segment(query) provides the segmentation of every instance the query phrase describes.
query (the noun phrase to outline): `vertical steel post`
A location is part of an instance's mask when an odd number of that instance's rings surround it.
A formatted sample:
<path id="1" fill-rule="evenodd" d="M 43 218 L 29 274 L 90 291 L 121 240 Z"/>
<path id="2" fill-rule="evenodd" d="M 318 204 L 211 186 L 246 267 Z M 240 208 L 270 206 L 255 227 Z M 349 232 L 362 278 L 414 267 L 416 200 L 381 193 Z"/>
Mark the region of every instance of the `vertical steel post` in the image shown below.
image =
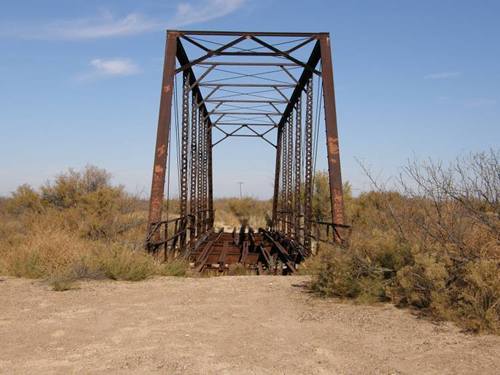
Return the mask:
<path id="1" fill-rule="evenodd" d="M 277 133 L 277 143 L 276 152 L 275 171 L 274 190 L 273 197 L 272 220 L 273 229 L 277 229 L 278 219 L 278 203 L 280 187 L 280 175 L 281 165 L 282 143 L 282 127 L 279 127 Z"/>
<path id="2" fill-rule="evenodd" d="M 281 165 L 282 183 L 281 190 L 282 188 L 281 203 L 281 210 L 280 219 L 282 223 L 282 230 L 285 234 L 287 230 L 287 218 L 288 212 L 287 208 L 288 204 L 288 194 L 287 196 L 288 189 L 287 185 L 288 179 L 288 134 L 289 124 L 287 120 L 284 126 L 284 130 L 282 135 L 283 139 L 282 144 L 282 161 Z"/>
<path id="3" fill-rule="evenodd" d="M 207 122 L 203 120 L 202 122 L 203 130 L 202 138 L 203 140 L 203 209 L 202 222 L 203 232 L 206 232 L 208 229 L 207 225 L 208 213 L 207 214 L 208 206 L 208 175 L 207 171 L 208 167 L 208 149 Z M 204 116 L 200 111 L 200 117 Z"/>
<path id="4" fill-rule="evenodd" d="M 320 38 L 320 46 L 322 66 L 323 92 L 324 100 L 325 116 L 326 138 L 327 144 L 329 179 L 331 200 L 332 221 L 336 224 L 344 224 L 343 189 L 342 183 L 338 135 L 336 109 L 333 74 L 333 67 L 331 53 L 330 39 L 328 35 L 322 35 Z"/>
<path id="5" fill-rule="evenodd" d="M 304 197 L 304 246 L 306 250 L 311 251 L 312 245 L 311 237 L 312 235 L 312 196 L 313 194 L 312 177 L 313 139 L 313 80 L 310 78 L 306 87 L 306 107 L 305 130 L 305 167 L 304 190 L 305 188 Z"/>
<path id="6" fill-rule="evenodd" d="M 168 141 L 170 133 L 172 99 L 174 84 L 176 57 L 178 33 L 174 32 L 167 32 L 162 84 L 159 115 L 157 130 L 155 153 L 152 180 L 148 220 L 150 230 L 152 224 L 161 221 L 167 163 L 168 147 Z"/>
<path id="7" fill-rule="evenodd" d="M 301 172 L 302 154 L 301 150 L 302 144 L 302 128 L 301 124 L 302 122 L 301 115 L 302 111 L 301 96 L 299 96 L 297 100 L 296 108 L 295 135 L 295 187 L 294 191 L 295 199 L 294 213 L 295 217 L 294 228 L 294 232 L 295 240 L 302 243 L 301 230 L 301 225 L 300 221 L 302 208 L 301 201 Z"/>
<path id="8" fill-rule="evenodd" d="M 293 145 L 294 123 L 293 110 L 290 114 L 288 123 L 287 152 L 287 163 L 286 167 L 287 171 L 287 205 L 286 203 L 287 211 L 287 235 L 291 237 L 292 236 L 293 226 L 295 219 L 293 207 L 293 156 L 294 154 Z"/>
<path id="9" fill-rule="evenodd" d="M 189 142 L 189 82 L 190 78 L 188 73 L 184 72 L 183 77 L 182 113 L 181 146 L 181 165 L 180 188 L 180 216 L 183 221 L 182 229 L 187 231 L 190 221 L 187 216 L 188 182 L 188 160 L 189 156 L 188 152 Z M 186 231 L 181 236 L 180 243 L 181 251 L 184 251 L 186 247 Z"/>
<path id="10" fill-rule="evenodd" d="M 197 157 L 197 187 L 198 194 L 197 209 L 197 226 L 196 228 L 198 237 L 202 231 L 203 204 L 204 200 L 203 193 L 203 184 L 204 166 L 203 159 L 204 147 L 204 143 L 206 140 L 203 127 L 204 125 L 204 121 L 200 121 L 198 125 L 198 130 L 197 136 L 199 145 L 196 157 Z"/>
<path id="11" fill-rule="evenodd" d="M 214 223 L 213 195 L 213 175 L 212 170 L 213 172 L 212 149 L 212 127 L 209 127 L 208 120 L 206 124 L 207 130 L 207 151 L 208 153 L 207 158 L 208 158 L 207 162 L 208 196 L 209 223 L 209 228 L 212 228 Z"/>
<path id="12" fill-rule="evenodd" d="M 197 109 L 197 98 L 195 94 L 192 94 L 191 113 L 191 142 L 190 165 L 190 212 L 191 216 L 190 235 L 190 242 L 192 247 L 195 240 L 195 236 L 200 234 L 197 230 L 197 209 L 198 199 L 197 190 L 198 166 L 197 159 L 199 145 L 197 139 L 198 126 Z"/>

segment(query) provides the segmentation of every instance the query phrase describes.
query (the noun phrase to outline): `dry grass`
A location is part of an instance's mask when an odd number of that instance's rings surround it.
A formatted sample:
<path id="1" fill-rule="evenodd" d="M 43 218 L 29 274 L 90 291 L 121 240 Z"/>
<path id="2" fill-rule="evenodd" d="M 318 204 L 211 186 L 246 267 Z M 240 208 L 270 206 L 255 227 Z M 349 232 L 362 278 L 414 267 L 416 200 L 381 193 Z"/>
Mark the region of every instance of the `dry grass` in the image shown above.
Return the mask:
<path id="1" fill-rule="evenodd" d="M 144 202 L 125 193 L 122 187 L 110 185 L 110 176 L 106 171 L 90 166 L 81 171 L 68 170 L 37 190 L 25 185 L 20 186 L 9 198 L 0 200 L 0 273 L 20 277 L 45 279 L 56 290 L 67 290 L 72 288 L 77 280 L 103 278 L 136 281 L 155 275 L 170 276 L 186 276 L 189 266 L 185 260 L 179 259 L 162 262 L 146 254 L 143 243 L 146 229 L 146 208 Z M 255 226 L 264 225 L 262 221 L 270 207 L 270 202 L 246 199 L 220 199 L 215 202 L 219 220 L 238 227 L 243 221 Z M 175 216 L 179 205 L 177 199 L 165 203 L 169 208 L 169 212 Z M 242 271 L 236 267 L 234 273 Z"/>
<path id="2" fill-rule="evenodd" d="M 411 306 L 419 309 L 422 313 L 435 319 L 453 320 L 466 329 L 475 332 L 500 332 L 500 197 L 500 170 L 497 153 L 472 155 L 447 168 L 431 163 L 420 165 L 413 163 L 408 166 L 400 184 L 400 192 L 383 191 L 366 193 L 355 199 L 349 197 L 347 211 L 353 230 L 347 245 L 341 248 L 324 248 L 315 259 L 311 259 L 304 265 L 306 270 L 315 274 L 313 289 L 321 295 L 355 299 L 363 301 L 391 301 L 399 306 Z"/>
<path id="3" fill-rule="evenodd" d="M 238 276 L 251 275 L 254 274 L 247 268 L 246 268 L 244 264 L 240 263 L 229 264 L 228 275 L 234 276 Z"/>
<path id="4" fill-rule="evenodd" d="M 72 288 L 76 280 L 102 278 L 136 281 L 155 275 L 174 276 L 184 276 L 189 265 L 184 261 L 160 262 L 143 252 L 143 241 L 145 230 L 145 213 L 140 208 L 140 202 L 124 192 L 122 188 L 110 185 L 108 173 L 93 167 L 88 167 L 82 172 L 70 171 L 57 177 L 54 183 L 45 185 L 38 192 L 24 184 L 9 199 L 2 203 L 0 217 L 0 273 L 19 277 L 40 278 L 47 280 L 54 290 L 66 290 Z"/>
<path id="5" fill-rule="evenodd" d="M 314 274 L 312 287 L 319 295 L 354 299 L 363 302 L 390 301 L 399 306 L 410 306 L 435 319 L 453 320 L 469 331 L 500 333 L 500 173 L 497 153 L 472 155 L 447 169 L 437 164 L 409 165 L 406 171 L 407 180 L 402 178 L 399 191 L 389 191 L 379 188 L 353 199 L 348 184 L 345 189 L 346 215 L 353 228 L 347 246 L 334 248 L 322 246 L 320 252 L 301 265 L 300 272 Z M 143 202 L 127 195 L 121 187 L 111 186 L 107 172 L 90 167 L 81 172 L 70 171 L 38 190 L 22 185 L 9 199 L 0 199 L 0 273 L 22 277 L 46 279 L 56 291 L 71 289 L 76 281 L 87 278 L 107 278 L 119 280 L 141 280 L 154 275 L 185 276 L 189 265 L 180 259 L 161 263 L 143 251 L 143 241 L 146 228 L 146 207 Z M 218 225 L 235 226 L 246 223 L 256 228 L 266 225 L 266 217 L 271 209 L 271 201 L 229 198 L 214 201 Z M 314 217 L 320 220 L 328 220 L 327 177 L 323 172 L 315 176 Z M 233 265 L 230 274 L 247 274 L 243 266 Z M 170 212 L 174 214 L 179 202 L 169 201 Z"/>
<path id="6" fill-rule="evenodd" d="M 238 227 L 243 224 L 247 224 L 254 228 L 265 227 L 267 223 L 265 218 L 269 217 L 272 207 L 272 200 L 259 200 L 249 197 L 245 197 L 241 199 L 237 198 L 223 198 L 215 200 L 214 204 L 215 214 L 215 225 L 220 227 L 224 226 L 234 227 Z"/>

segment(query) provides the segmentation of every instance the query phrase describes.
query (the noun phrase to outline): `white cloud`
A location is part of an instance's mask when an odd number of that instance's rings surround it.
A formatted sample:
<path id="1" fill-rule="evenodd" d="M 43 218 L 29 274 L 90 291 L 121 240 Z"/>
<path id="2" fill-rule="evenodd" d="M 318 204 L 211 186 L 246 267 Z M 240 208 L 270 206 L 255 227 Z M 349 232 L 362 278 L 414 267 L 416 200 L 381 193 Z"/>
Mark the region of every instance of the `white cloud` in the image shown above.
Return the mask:
<path id="1" fill-rule="evenodd" d="M 133 62 L 129 59 L 123 58 L 116 58 L 110 59 L 94 58 L 89 63 L 91 70 L 76 77 L 76 81 L 83 82 L 92 81 L 96 79 L 123 76 L 129 76 L 137 74 L 141 72 L 140 68 Z"/>
<path id="2" fill-rule="evenodd" d="M 462 73 L 453 71 L 454 72 L 444 72 L 432 73 L 425 76 L 423 77 L 426 79 L 438 80 L 441 79 L 448 79 L 455 78 L 461 76 L 461 74 Z"/>
<path id="3" fill-rule="evenodd" d="M 91 66 L 94 67 L 96 72 L 103 75 L 117 76 L 130 75 L 136 74 L 140 72 L 138 66 L 128 59 L 93 59 L 90 63 Z"/>
<path id="4" fill-rule="evenodd" d="M 28 39 L 71 40 L 81 40 L 134 35 L 149 32 L 158 31 L 168 28 L 174 28 L 204 22 L 225 16 L 241 8 L 246 0 L 203 0 L 193 3 L 184 2 L 178 4 L 174 15 L 165 21 L 149 17 L 139 13 L 131 13 L 123 17 L 117 17 L 108 12 L 102 13 L 96 17 L 54 21 L 47 24 L 31 27 L 24 27 L 18 24 L 11 25 L 0 30 L 0 36 L 11 36 Z"/>
<path id="5" fill-rule="evenodd" d="M 243 6 L 245 0 L 210 0 L 202 3 L 194 5 L 191 3 L 181 3 L 177 6 L 177 10 L 176 14 L 169 23 L 168 27 L 174 28 L 196 23 L 205 22 L 210 20 L 228 15 Z"/>

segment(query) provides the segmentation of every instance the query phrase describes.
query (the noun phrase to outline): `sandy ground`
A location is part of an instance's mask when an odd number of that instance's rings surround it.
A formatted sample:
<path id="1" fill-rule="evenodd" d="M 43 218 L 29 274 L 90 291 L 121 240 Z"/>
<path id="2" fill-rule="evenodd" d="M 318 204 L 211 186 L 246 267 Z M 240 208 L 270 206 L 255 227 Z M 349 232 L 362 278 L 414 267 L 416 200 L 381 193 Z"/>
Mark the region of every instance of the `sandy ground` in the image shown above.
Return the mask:
<path id="1" fill-rule="evenodd" d="M 140 373 L 185 374 L 498 374 L 500 370 L 500 338 L 493 336 L 476 336 L 464 334 L 451 324 L 437 325 L 425 320 L 418 319 L 406 310 L 399 310 L 389 305 L 363 306 L 315 298 L 302 287 L 307 278 L 301 277 L 248 277 L 188 278 L 159 278 L 137 283 L 102 281 L 82 282 L 79 289 L 56 293 L 39 281 L 5 278 L 0 280 L 0 374 L 30 373 L 35 374 L 108 373 L 135 374 Z"/>

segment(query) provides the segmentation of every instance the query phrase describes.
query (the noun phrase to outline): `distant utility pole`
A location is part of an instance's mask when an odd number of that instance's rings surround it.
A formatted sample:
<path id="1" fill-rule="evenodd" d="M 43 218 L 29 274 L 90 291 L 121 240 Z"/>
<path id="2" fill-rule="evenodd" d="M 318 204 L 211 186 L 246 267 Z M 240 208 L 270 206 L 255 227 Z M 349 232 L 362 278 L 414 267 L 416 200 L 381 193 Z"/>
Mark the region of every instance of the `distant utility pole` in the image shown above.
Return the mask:
<path id="1" fill-rule="evenodd" d="M 240 185 L 239 186 L 240 199 L 242 199 L 242 184 L 243 186 L 244 182 L 239 181 L 241 182 L 236 182 Z"/>

